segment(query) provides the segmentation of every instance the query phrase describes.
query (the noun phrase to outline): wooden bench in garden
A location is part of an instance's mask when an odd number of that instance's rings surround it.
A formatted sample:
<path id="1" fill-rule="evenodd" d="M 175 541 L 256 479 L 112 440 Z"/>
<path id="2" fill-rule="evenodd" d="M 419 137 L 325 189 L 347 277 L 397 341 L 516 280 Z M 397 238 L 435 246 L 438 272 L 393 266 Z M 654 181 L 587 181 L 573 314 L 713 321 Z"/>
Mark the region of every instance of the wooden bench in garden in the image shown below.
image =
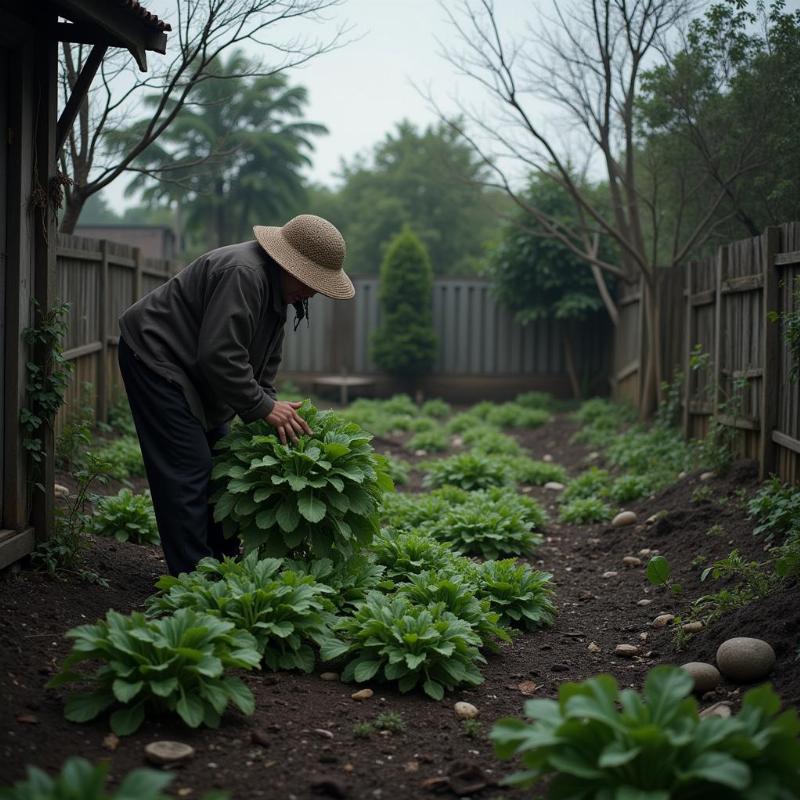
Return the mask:
<path id="1" fill-rule="evenodd" d="M 356 388 L 375 387 L 375 383 L 374 379 L 366 376 L 340 375 L 325 375 L 314 378 L 313 388 L 319 387 L 338 387 L 339 391 L 339 400 L 342 405 L 347 405 L 349 398 L 349 392 L 351 387 Z"/>

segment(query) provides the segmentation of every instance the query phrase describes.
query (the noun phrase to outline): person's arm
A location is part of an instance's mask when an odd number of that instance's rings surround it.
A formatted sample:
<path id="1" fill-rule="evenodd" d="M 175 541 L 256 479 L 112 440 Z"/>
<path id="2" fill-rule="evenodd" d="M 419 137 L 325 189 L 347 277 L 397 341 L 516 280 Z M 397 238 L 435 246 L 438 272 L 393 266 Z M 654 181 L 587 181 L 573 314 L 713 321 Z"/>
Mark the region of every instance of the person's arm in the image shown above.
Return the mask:
<path id="1" fill-rule="evenodd" d="M 282 350 L 285 333 L 285 329 L 281 327 L 277 335 L 278 339 L 272 352 L 264 365 L 262 372 L 258 379 L 259 384 L 262 388 L 273 400 L 277 400 L 277 393 L 274 384 L 278 369 L 282 360 Z"/>
<path id="2" fill-rule="evenodd" d="M 207 301 L 200 329 L 197 354 L 199 368 L 212 391 L 236 412 L 245 423 L 268 417 L 276 401 L 259 385 L 253 373 L 249 351 L 263 303 L 269 299 L 264 296 L 264 289 L 251 267 L 227 267 L 220 273 Z"/>

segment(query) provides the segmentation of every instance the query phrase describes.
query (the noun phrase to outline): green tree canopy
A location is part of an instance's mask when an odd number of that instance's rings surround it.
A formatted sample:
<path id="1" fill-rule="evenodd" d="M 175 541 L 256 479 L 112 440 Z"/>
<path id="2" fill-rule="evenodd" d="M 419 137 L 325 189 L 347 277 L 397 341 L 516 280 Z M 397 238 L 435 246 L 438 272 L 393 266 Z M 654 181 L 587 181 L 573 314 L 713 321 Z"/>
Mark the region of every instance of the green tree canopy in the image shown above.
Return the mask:
<path id="1" fill-rule="evenodd" d="M 422 129 L 404 120 L 374 148 L 371 158 L 358 157 L 342 166 L 342 184 L 339 190 L 317 189 L 309 193 L 307 210 L 331 219 L 344 234 L 348 246 L 347 267 L 353 274 L 376 274 L 389 241 L 404 224 L 410 225 L 427 249 L 435 275 L 475 275 L 490 242 L 497 236 L 499 229 L 498 209 L 509 204 L 500 192 L 487 189 L 476 183 L 485 177 L 481 162 L 471 149 L 444 123 Z"/>
<path id="2" fill-rule="evenodd" d="M 372 354 L 377 365 L 388 373 L 408 378 L 414 378 L 428 371 L 432 365 L 436 354 L 436 339 L 432 324 L 432 300 L 433 274 L 429 257 L 423 243 L 406 224 L 401 233 L 391 240 L 380 270 L 380 293 L 379 298 L 382 317 L 380 325 L 373 335 Z"/>
<path id="3" fill-rule="evenodd" d="M 713 4 L 703 16 L 692 21 L 684 45 L 663 64 L 645 73 L 639 111 L 643 142 L 642 160 L 658 160 L 664 163 L 662 192 L 671 216 L 692 227 L 710 211 L 713 197 L 725 187 L 725 198 L 708 222 L 724 221 L 719 234 L 724 239 L 760 234 L 765 226 L 800 218 L 800 141 L 796 129 L 800 104 L 800 11 L 786 12 L 784 0 L 776 0 L 767 7 L 760 2 L 753 12 L 744 0 L 727 0 Z M 740 170 L 738 179 L 726 186 L 723 179 Z"/>
<path id="4" fill-rule="evenodd" d="M 595 278 L 585 260 L 541 229 L 524 209 L 519 209 L 504 229 L 502 239 L 491 255 L 486 270 L 493 282 L 495 294 L 502 304 L 513 311 L 518 321 L 523 323 L 542 318 L 581 321 L 602 311 L 603 304 Z M 538 176 L 530 180 L 524 200 L 540 209 L 561 225 L 576 225 L 574 202 L 558 184 Z M 612 259 L 611 249 L 604 237 L 599 240 L 599 255 L 606 260 Z"/>
<path id="5" fill-rule="evenodd" d="M 308 96 L 305 88 L 289 85 L 284 73 L 249 78 L 235 77 L 248 70 L 244 54 L 236 53 L 196 89 L 193 101 L 182 108 L 171 126 L 159 142 L 147 150 L 137 165 L 142 173 L 128 186 L 131 191 L 144 189 L 144 197 L 152 202 L 177 201 L 185 212 L 185 226 L 201 250 L 252 237 L 252 224 L 277 224 L 304 195 L 301 169 L 310 163 L 308 154 L 313 148 L 312 137 L 327 132 L 325 126 L 302 119 Z M 135 125 L 118 135 L 135 138 L 139 133 Z M 151 97 L 146 102 L 155 103 L 161 98 Z"/>

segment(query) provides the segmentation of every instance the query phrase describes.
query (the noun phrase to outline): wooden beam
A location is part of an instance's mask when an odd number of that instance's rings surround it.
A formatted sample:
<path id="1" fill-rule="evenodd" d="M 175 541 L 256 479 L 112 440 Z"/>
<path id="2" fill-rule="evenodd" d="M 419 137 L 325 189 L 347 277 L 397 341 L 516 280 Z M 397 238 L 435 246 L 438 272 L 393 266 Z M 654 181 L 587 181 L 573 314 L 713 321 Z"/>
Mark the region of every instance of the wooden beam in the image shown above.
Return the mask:
<path id="1" fill-rule="evenodd" d="M 761 425 L 761 420 L 749 417 L 736 416 L 725 414 L 719 414 L 715 416 L 721 424 L 738 429 L 756 431 L 760 429 Z"/>
<path id="2" fill-rule="evenodd" d="M 763 372 L 761 391 L 761 415 L 759 461 L 759 473 L 761 481 L 777 470 L 777 454 L 772 433 L 778 426 L 779 400 L 779 377 L 781 348 L 780 327 L 769 320 L 770 313 L 779 311 L 778 271 L 775 265 L 775 257 L 780 248 L 781 232 L 780 227 L 768 227 L 763 235 L 762 242 L 762 265 L 764 286 L 763 290 L 761 319 L 762 333 L 762 350 L 761 357 Z"/>
<path id="3" fill-rule="evenodd" d="M 14 563 L 25 556 L 31 553 L 35 545 L 34 528 L 28 528 L 22 531 L 0 530 L 0 570 Z"/>
<path id="4" fill-rule="evenodd" d="M 80 72 L 67 102 L 58 121 L 56 129 L 56 154 L 60 152 L 65 142 L 69 132 L 82 104 L 86 99 L 90 86 L 107 50 L 107 44 L 95 44 Z"/>
<path id="5" fill-rule="evenodd" d="M 690 296 L 690 305 L 694 307 L 713 304 L 716 298 L 716 289 L 709 289 Z"/>
<path id="6" fill-rule="evenodd" d="M 777 431 L 773 431 L 771 437 L 773 442 L 778 445 L 794 452 L 800 454 L 800 441 L 784 433 Z"/>
<path id="7" fill-rule="evenodd" d="M 63 358 L 68 361 L 76 359 L 99 352 L 103 349 L 102 341 L 94 341 L 68 350 L 63 352 Z"/>
<path id="8" fill-rule="evenodd" d="M 760 289 L 764 284 L 764 274 L 754 274 L 756 275 L 739 276 L 730 278 L 725 281 L 722 287 L 722 293 L 729 294 L 729 293 L 748 292 Z"/>
<path id="9" fill-rule="evenodd" d="M 99 44 L 114 47 L 127 48 L 125 43 L 120 39 L 95 27 L 82 22 L 69 23 L 65 22 L 59 22 L 51 26 L 51 36 L 55 41 L 85 44 Z"/>
<path id="10" fill-rule="evenodd" d="M 793 251 L 789 252 L 779 253 L 775 255 L 774 262 L 775 266 L 778 267 L 800 263 L 800 251 Z"/>

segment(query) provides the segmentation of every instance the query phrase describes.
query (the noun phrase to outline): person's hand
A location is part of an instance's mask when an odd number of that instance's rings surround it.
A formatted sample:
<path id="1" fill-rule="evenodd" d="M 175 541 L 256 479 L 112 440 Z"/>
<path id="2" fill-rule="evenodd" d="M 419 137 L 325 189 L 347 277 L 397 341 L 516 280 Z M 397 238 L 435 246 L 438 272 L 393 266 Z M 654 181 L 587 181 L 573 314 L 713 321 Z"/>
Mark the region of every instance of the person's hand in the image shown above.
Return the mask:
<path id="1" fill-rule="evenodd" d="M 301 408 L 302 402 L 276 401 L 271 412 L 265 417 L 266 421 L 276 429 L 281 442 L 285 445 L 289 441 L 297 443 L 299 435 L 307 434 L 311 435 L 313 432 L 305 420 L 297 414 L 296 409 Z"/>

